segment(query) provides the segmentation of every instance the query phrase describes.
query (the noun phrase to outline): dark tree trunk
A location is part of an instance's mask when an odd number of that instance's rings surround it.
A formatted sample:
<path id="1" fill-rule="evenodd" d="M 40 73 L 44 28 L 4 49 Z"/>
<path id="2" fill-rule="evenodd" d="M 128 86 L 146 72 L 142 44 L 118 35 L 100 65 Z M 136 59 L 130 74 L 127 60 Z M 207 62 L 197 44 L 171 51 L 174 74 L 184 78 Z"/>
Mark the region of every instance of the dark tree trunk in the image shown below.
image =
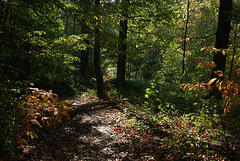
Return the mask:
<path id="1" fill-rule="evenodd" d="M 82 50 L 81 53 L 81 77 L 82 77 L 86 80 L 90 79 L 89 78 L 88 70 L 89 54 L 89 47 L 87 47 L 86 50 Z M 81 33 L 83 34 L 87 34 L 89 31 L 89 29 L 87 25 L 86 24 L 86 20 L 83 19 L 82 22 L 83 22 L 82 25 L 82 29 Z M 89 44 L 89 39 L 88 41 L 86 38 L 85 42 L 88 46 Z"/>
<path id="2" fill-rule="evenodd" d="M 123 18 L 120 21 L 119 41 L 119 50 L 117 66 L 117 85 L 120 87 L 124 87 L 125 83 L 126 64 L 126 56 L 127 46 L 126 42 L 127 36 L 127 19 L 126 10 L 125 8 L 126 4 L 122 4 L 125 6 L 123 6 L 124 10 L 122 14 Z"/>
<path id="3" fill-rule="evenodd" d="M 98 97 L 102 99 L 106 97 L 105 96 L 103 92 L 103 88 L 104 86 L 103 81 L 103 77 L 101 69 L 100 58 L 100 37 L 99 24 L 98 19 L 95 19 L 95 36 L 94 53 L 94 59 L 95 71 L 97 86 L 97 93 Z M 97 13 L 96 17 L 98 17 L 99 12 L 100 0 L 95 0 L 95 4 L 96 12 Z"/>
<path id="4" fill-rule="evenodd" d="M 232 4 L 232 0 L 220 0 L 219 14 L 218 21 L 218 27 L 216 35 L 216 39 L 215 48 L 220 49 L 227 49 L 228 47 L 229 41 L 229 37 L 231 26 L 231 16 Z M 222 79 L 216 73 L 215 75 L 215 71 L 221 70 L 224 74 L 225 70 L 226 62 L 226 54 L 225 54 L 221 51 L 219 51 L 215 54 L 214 55 L 213 62 L 215 63 L 216 67 L 214 67 L 211 73 L 211 79 L 214 78 Z"/>
<path id="5" fill-rule="evenodd" d="M 217 78 L 217 80 L 216 81 L 212 83 L 213 89 L 208 95 L 206 98 L 208 98 L 213 95 L 214 95 L 216 99 L 220 100 L 222 99 L 221 94 L 221 93 L 218 89 L 214 88 L 215 83 L 220 80 L 220 81 L 223 80 L 224 77 L 221 76 L 215 73 L 218 71 L 221 71 L 224 75 L 226 64 L 226 53 L 222 50 L 228 48 L 229 41 L 229 37 L 231 26 L 231 18 L 232 4 L 232 0 L 220 0 L 219 14 L 218 21 L 218 26 L 216 35 L 216 39 L 215 48 L 218 49 L 218 52 L 214 54 L 213 61 L 215 63 L 215 67 L 212 69 L 210 78 L 213 79 L 213 78 Z"/>
<path id="6" fill-rule="evenodd" d="M 182 74 L 184 74 L 185 68 L 185 62 L 186 48 L 186 41 L 187 35 L 188 25 L 189 19 L 189 15 L 190 1 L 188 0 L 187 7 L 187 17 L 185 27 L 184 37 L 184 41 L 183 48 L 184 46 L 183 50 L 183 54 L 182 67 Z"/>

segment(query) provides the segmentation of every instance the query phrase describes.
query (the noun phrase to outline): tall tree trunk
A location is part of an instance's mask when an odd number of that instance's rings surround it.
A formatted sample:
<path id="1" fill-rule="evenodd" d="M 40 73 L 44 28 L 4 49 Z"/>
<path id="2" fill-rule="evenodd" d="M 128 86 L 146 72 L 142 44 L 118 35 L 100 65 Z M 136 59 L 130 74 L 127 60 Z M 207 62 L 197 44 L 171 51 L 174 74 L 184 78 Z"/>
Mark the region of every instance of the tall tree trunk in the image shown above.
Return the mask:
<path id="1" fill-rule="evenodd" d="M 229 41 L 229 37 L 231 26 L 231 16 L 232 4 L 232 0 L 220 0 L 219 14 L 218 21 L 218 27 L 216 35 L 216 39 L 215 48 L 220 49 L 227 49 L 228 47 Z M 222 79 L 214 72 L 219 70 L 223 72 L 223 73 L 225 72 L 226 60 L 226 54 L 221 51 L 219 51 L 215 54 L 214 55 L 213 62 L 215 63 L 216 67 L 214 67 L 211 73 L 211 78 L 215 78 Z"/>
<path id="2" fill-rule="evenodd" d="M 229 41 L 229 37 L 231 26 L 231 18 L 232 4 L 232 0 L 220 0 L 219 14 L 218 21 L 218 26 L 216 35 L 216 39 L 215 48 L 219 49 L 217 53 L 214 54 L 213 61 L 215 63 L 215 67 L 212 70 L 210 78 L 217 78 L 217 80 L 212 84 L 214 85 L 216 81 L 221 80 L 224 78 L 215 73 L 218 71 L 220 71 L 225 72 L 226 62 L 226 53 L 221 50 L 223 49 L 227 49 L 228 47 Z M 216 89 L 215 89 L 208 95 L 215 95 L 218 99 L 222 99 L 220 97 L 220 92 Z"/>
<path id="3" fill-rule="evenodd" d="M 185 62 L 186 48 L 186 42 L 187 34 L 188 26 L 189 18 L 189 14 L 190 0 L 188 0 L 187 5 L 187 17 L 185 27 L 184 37 L 184 41 L 183 48 L 184 46 L 183 50 L 183 54 L 182 67 L 182 74 L 184 74 L 185 68 Z"/>
<path id="4" fill-rule="evenodd" d="M 127 5 L 123 2 L 126 2 L 126 0 L 122 2 L 123 4 L 123 11 L 122 16 L 123 16 L 120 21 L 119 41 L 119 51 L 118 55 L 117 70 L 117 85 L 120 87 L 124 87 L 125 83 L 126 64 L 126 56 L 127 46 L 126 42 L 127 36 L 127 29 L 128 31 L 127 24 L 127 11 L 126 7 Z"/>
<path id="5" fill-rule="evenodd" d="M 105 96 L 103 92 L 103 77 L 101 69 L 100 58 L 100 34 L 98 21 L 99 13 L 100 0 L 95 0 L 96 17 L 98 17 L 95 20 L 95 36 L 94 53 L 94 59 L 95 71 L 97 86 L 97 93 L 98 97 L 102 99 L 106 97 Z"/>
<path id="6" fill-rule="evenodd" d="M 88 70 L 89 68 L 88 69 L 89 59 L 89 47 L 87 47 L 86 50 L 82 50 L 81 53 L 81 72 L 80 70 L 81 77 L 82 77 L 86 80 L 90 79 L 89 78 Z M 84 19 L 82 20 L 83 24 L 82 22 L 82 28 L 81 33 L 84 34 L 88 34 L 89 30 L 89 28 L 86 23 L 86 20 Z M 88 46 L 89 44 L 89 39 L 88 41 L 86 38 L 85 42 Z"/>

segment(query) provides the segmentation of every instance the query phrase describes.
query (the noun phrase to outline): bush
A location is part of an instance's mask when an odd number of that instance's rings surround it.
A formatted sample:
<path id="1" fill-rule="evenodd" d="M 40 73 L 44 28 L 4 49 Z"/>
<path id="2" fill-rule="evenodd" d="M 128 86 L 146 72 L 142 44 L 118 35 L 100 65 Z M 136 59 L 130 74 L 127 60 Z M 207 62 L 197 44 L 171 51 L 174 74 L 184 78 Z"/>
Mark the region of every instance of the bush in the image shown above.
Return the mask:
<path id="1" fill-rule="evenodd" d="M 41 128 L 48 127 L 52 128 L 53 127 L 55 128 L 57 122 L 61 122 L 63 117 L 69 118 L 68 112 L 67 112 L 69 108 L 67 106 L 73 102 L 58 102 L 58 95 L 54 93 L 50 90 L 48 92 L 44 90 L 40 90 L 37 88 L 32 88 L 26 87 L 29 85 L 20 82 L 14 83 L 7 82 L 7 83 L 1 85 L 0 91 L 2 94 L 0 97 L 0 106 L 1 104 L 0 113 L 0 150 L 4 151 L 9 152 L 14 155 L 21 154 L 23 147 L 28 144 L 29 139 L 33 139 L 37 137 L 37 135 L 32 128 L 34 126 Z M 4 159 L 7 156 L 3 156 Z"/>
<path id="2" fill-rule="evenodd" d="M 147 88 L 146 89 L 145 97 L 146 99 L 144 106 L 150 107 L 153 111 L 157 112 L 161 111 L 166 112 L 170 110 L 171 111 L 185 112 L 187 113 L 196 111 L 203 106 L 201 106 L 202 102 L 199 99 L 204 93 L 199 90 L 197 91 L 184 91 L 180 88 L 178 83 L 151 83 L 151 86 Z"/>
<path id="3" fill-rule="evenodd" d="M 28 83 L 14 82 L 7 81 L 5 82 L 0 84 L 0 93 L 1 91 L 0 100 L 0 107 L 1 105 L 0 112 L 0 149 L 4 150 L 11 153 L 16 153 L 16 154 L 20 153 L 20 151 L 17 147 L 16 137 L 19 130 L 19 127 L 21 120 L 20 114 L 17 108 L 20 104 L 20 101 L 22 93 L 28 93 L 28 89 L 27 91 L 25 87 L 29 84 Z"/>

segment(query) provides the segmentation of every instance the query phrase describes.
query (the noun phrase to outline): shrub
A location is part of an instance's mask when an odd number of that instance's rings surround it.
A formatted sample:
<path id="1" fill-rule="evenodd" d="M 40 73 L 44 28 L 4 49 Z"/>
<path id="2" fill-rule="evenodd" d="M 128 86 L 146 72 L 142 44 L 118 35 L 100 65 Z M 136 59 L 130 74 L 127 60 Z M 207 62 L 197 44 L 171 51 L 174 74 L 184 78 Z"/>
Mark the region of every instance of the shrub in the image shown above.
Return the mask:
<path id="1" fill-rule="evenodd" d="M 50 90 L 48 92 L 44 90 L 40 90 L 37 88 L 32 88 L 26 87 L 30 84 L 18 82 L 16 83 L 8 82 L 4 84 L 1 84 L 0 91 L 2 95 L 0 97 L 0 106 L 1 104 L 0 113 L 0 150 L 3 151 L 9 152 L 16 155 L 21 153 L 23 147 L 28 144 L 28 140 L 36 138 L 37 136 L 31 128 L 35 125 L 40 128 L 49 127 L 56 127 L 56 122 L 61 122 L 63 117 L 69 118 L 68 111 L 70 107 L 66 107 L 73 102 L 58 102 L 58 95 L 54 93 Z"/>

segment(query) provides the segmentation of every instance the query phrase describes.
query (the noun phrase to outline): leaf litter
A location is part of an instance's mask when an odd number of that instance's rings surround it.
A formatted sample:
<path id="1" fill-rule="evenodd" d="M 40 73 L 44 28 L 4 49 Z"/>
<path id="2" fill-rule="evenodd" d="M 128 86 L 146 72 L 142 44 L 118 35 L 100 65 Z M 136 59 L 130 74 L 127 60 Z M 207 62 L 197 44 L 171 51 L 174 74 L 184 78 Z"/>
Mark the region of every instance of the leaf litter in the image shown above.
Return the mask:
<path id="1" fill-rule="evenodd" d="M 58 125 L 56 129 L 43 128 L 37 132 L 38 138 L 34 148 L 30 149 L 26 149 L 22 160 L 37 161 L 43 160 L 70 161 L 90 160 L 97 161 L 110 161 L 139 160 L 154 160 L 154 148 L 151 137 L 143 133 L 138 133 L 121 111 L 122 107 L 116 106 L 101 106 L 103 105 L 92 108 L 84 109 L 73 117 Z M 79 96 L 72 98 L 73 103 L 83 104 L 98 101 L 98 99 L 94 97 L 89 98 L 87 95 L 83 97 Z"/>
<path id="2" fill-rule="evenodd" d="M 151 116 L 147 115 L 140 116 L 128 113 L 133 116 L 126 116 L 125 107 L 117 106 L 108 106 L 100 105 L 91 108 L 83 109 L 68 120 L 65 121 L 54 129 L 46 129 L 42 128 L 38 133 L 38 137 L 39 139 L 35 147 L 33 146 L 28 146 L 25 151 L 24 160 L 31 160 L 38 161 L 42 160 L 71 161 L 91 160 L 94 161 L 145 161 L 184 160 L 213 160 L 221 158 L 224 160 L 224 149 L 220 149 L 222 146 L 216 142 L 213 145 L 209 140 L 218 133 L 218 131 L 210 130 L 203 130 L 199 131 L 193 120 L 186 117 L 162 115 L 158 117 L 159 122 L 156 122 L 153 128 L 146 127 L 141 122 L 137 121 L 137 125 L 133 125 L 136 121 L 132 118 L 145 120 L 145 122 L 149 122 Z M 71 99 L 77 104 L 85 104 L 99 101 L 96 97 L 84 96 L 77 96 Z M 236 156 L 239 151 L 236 146 L 235 153 L 232 155 Z M 201 146 L 205 146 L 206 152 L 204 150 Z M 144 126 L 139 129 L 138 130 L 138 126 Z M 206 157 L 204 153 L 209 153 Z"/>

